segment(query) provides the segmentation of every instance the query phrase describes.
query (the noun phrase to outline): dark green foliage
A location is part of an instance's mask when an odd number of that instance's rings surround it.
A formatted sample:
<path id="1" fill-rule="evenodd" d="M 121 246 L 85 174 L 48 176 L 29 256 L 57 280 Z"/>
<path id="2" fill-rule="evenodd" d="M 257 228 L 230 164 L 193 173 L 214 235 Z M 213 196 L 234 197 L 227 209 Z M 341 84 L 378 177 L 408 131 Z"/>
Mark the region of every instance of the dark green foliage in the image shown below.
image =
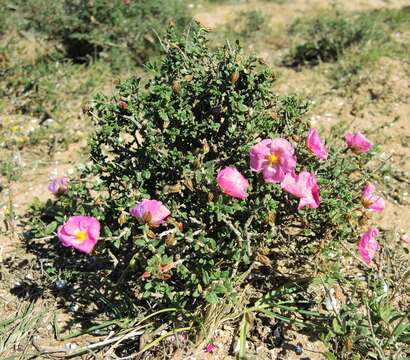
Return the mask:
<path id="1" fill-rule="evenodd" d="M 114 283 L 126 283 L 143 303 L 142 298 L 190 309 L 206 302 L 216 303 L 221 298 L 234 296 L 236 287 L 251 280 L 238 276 L 262 261 L 263 265 L 259 270 L 264 276 L 264 281 L 255 285 L 263 292 L 277 286 L 278 280 L 269 266 L 285 262 L 287 267 L 295 271 L 307 265 L 322 246 L 331 246 L 341 241 L 355 240 L 360 212 L 359 194 L 365 178 L 358 176 L 355 182 L 351 174 L 359 175 L 368 156 L 353 156 L 331 146 L 329 159 L 325 162 L 319 161 L 307 151 L 305 141 L 309 124 L 303 117 L 309 106 L 295 96 L 279 97 L 272 93 L 273 76 L 269 68 L 258 64 L 256 59 L 243 56 L 238 47 L 225 46 L 211 53 L 207 47 L 205 30 L 193 25 L 181 39 L 172 30 L 164 44 L 168 52 L 160 65 L 151 67 L 153 77 L 144 85 L 137 79 L 126 81 L 118 88 L 118 95 L 111 99 L 100 97 L 96 98 L 90 112 L 95 122 L 95 132 L 90 141 L 92 162 L 81 181 L 72 183 L 69 196 L 60 198 L 54 206 L 48 204 L 47 216 L 41 221 L 60 223 L 70 215 L 82 213 L 96 216 L 102 222 L 104 238 L 97 248 L 97 258 L 114 256 L 118 265 L 108 278 L 100 277 L 101 287 L 112 288 Z M 296 210 L 298 200 L 282 191 L 279 185 L 264 183 L 260 175 L 249 170 L 249 149 L 261 139 L 283 137 L 295 144 L 298 161 L 297 171 L 305 169 L 316 173 L 321 189 L 321 204 L 319 209 Z M 172 217 L 166 225 L 156 228 L 140 225 L 128 215 L 129 209 L 144 198 L 158 199 L 171 209 Z M 251 182 L 249 196 L 245 201 L 233 199 L 221 193 L 216 182 L 217 170 L 226 165 L 236 166 Z M 90 277 L 80 272 L 75 275 L 76 282 Z M 41 232 L 48 230 L 37 222 L 36 228 Z M 141 278 L 144 272 L 150 273 L 146 279 Z M 70 252 L 60 248 L 58 252 Z"/>
<path id="2" fill-rule="evenodd" d="M 410 12 L 407 7 L 400 9 L 385 9 L 362 12 L 349 13 L 347 12 L 333 12 L 323 13 L 313 18 L 300 18 L 292 25 L 289 31 L 290 36 L 294 37 L 298 37 L 297 43 L 284 60 L 284 63 L 289 66 L 312 65 L 316 65 L 322 62 L 331 62 L 339 60 L 349 49 L 356 47 L 360 47 L 359 51 L 368 53 L 369 49 L 364 48 L 370 43 L 372 49 L 383 48 L 392 50 L 392 43 L 396 44 L 395 52 L 399 51 L 401 46 L 394 41 L 392 32 L 406 28 L 410 22 Z"/>
<path id="3" fill-rule="evenodd" d="M 159 53 L 160 47 L 160 42 L 158 38 L 164 35 L 164 30 L 171 21 L 179 28 L 187 24 L 188 20 L 186 8 L 182 0 L 140 0 L 136 1 L 116 0 L 64 0 L 58 1 L 34 0 L 32 1 L 20 1 L 18 8 L 23 14 L 26 19 L 25 27 L 29 29 L 35 29 L 60 42 L 64 45 L 68 57 L 78 61 L 83 61 L 110 51 L 112 61 L 124 61 L 130 58 L 138 63 L 145 62 L 150 55 Z"/>
<path id="4" fill-rule="evenodd" d="M 322 62 L 336 61 L 344 52 L 349 47 L 362 41 L 365 35 L 365 29 L 344 14 L 339 14 L 324 15 L 308 20 L 305 19 L 296 21 L 292 26 L 290 30 L 290 35 L 294 35 L 297 33 L 302 33 L 306 41 L 301 43 L 294 48 L 286 61 L 289 66 L 296 66 L 305 64 L 316 65 Z"/>

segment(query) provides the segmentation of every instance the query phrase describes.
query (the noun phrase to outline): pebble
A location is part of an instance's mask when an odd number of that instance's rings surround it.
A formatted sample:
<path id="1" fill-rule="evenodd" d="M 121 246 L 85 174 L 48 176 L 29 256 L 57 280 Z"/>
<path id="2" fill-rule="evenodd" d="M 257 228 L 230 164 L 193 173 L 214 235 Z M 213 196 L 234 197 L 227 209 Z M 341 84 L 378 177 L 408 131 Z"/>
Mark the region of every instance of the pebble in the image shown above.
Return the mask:
<path id="1" fill-rule="evenodd" d="M 73 350 L 77 348 L 79 346 L 73 343 L 68 343 L 64 346 L 69 350 Z"/>
<path id="2" fill-rule="evenodd" d="M 60 280 L 55 281 L 54 286 L 57 290 L 62 290 L 66 287 L 66 283 L 67 284 L 65 280 L 59 279 Z"/>
<path id="3" fill-rule="evenodd" d="M 335 290 L 332 288 L 331 288 L 328 293 L 325 299 L 325 305 L 326 309 L 330 312 L 339 312 L 339 305 L 334 295 L 335 294 Z"/>
<path id="4" fill-rule="evenodd" d="M 383 281 L 383 289 L 384 293 L 387 293 L 389 290 L 389 288 L 386 282 Z"/>
<path id="5" fill-rule="evenodd" d="M 68 311 L 70 312 L 74 312 L 73 313 L 78 311 L 79 310 L 79 306 L 76 304 L 72 304 L 68 307 Z"/>
<path id="6" fill-rule="evenodd" d="M 233 352 L 236 354 L 238 354 L 240 349 L 240 343 L 239 339 L 236 339 L 233 347 Z"/>
<path id="7" fill-rule="evenodd" d="M 302 345 L 301 344 L 297 344 L 295 350 L 296 354 L 300 355 L 302 354 L 304 350 Z"/>

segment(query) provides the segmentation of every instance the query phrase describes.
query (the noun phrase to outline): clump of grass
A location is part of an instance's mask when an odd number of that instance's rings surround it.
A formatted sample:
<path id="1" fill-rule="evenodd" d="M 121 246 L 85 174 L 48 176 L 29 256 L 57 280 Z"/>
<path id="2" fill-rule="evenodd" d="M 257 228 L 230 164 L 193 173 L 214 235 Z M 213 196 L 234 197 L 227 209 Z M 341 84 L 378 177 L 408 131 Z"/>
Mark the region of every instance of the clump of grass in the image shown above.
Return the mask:
<path id="1" fill-rule="evenodd" d="M 0 147 L 9 148 L 16 146 L 20 149 L 28 145 L 48 144 L 50 148 L 75 141 L 74 133 L 84 128 L 83 123 L 78 121 L 86 102 L 93 94 L 112 82 L 113 74 L 120 77 L 129 72 L 129 68 L 114 70 L 111 63 L 102 59 L 98 59 L 88 64 L 80 64 L 67 59 L 64 54 L 57 50 L 58 45 L 46 41 L 37 34 L 19 34 L 10 27 L 7 35 L 0 42 L 0 52 L 3 62 L 0 58 L 0 113 L 6 115 L 6 119 L 2 125 L 9 125 L 0 135 Z M 70 126 L 65 126 L 69 122 Z"/>
<path id="2" fill-rule="evenodd" d="M 341 264 L 333 264 L 326 275 L 322 279 L 328 299 L 333 298 L 334 307 L 329 321 L 321 332 L 321 338 L 332 349 L 333 354 L 325 353 L 327 359 L 343 359 L 347 358 L 358 359 L 365 357 L 371 359 L 399 359 L 404 358 L 410 333 L 410 328 L 407 292 L 409 288 L 406 284 L 410 275 L 405 245 L 399 243 L 391 234 L 385 233 L 381 242 L 384 262 L 377 263 L 377 271 L 364 270 L 365 276 L 357 275 L 352 277 Z M 338 289 L 336 296 L 329 295 L 329 290 L 336 285 Z M 347 245 L 343 250 L 339 250 L 340 255 L 345 251 L 351 251 Z M 348 295 L 348 299 L 343 299 L 344 294 Z M 326 259 L 327 255 L 321 258 Z"/>
<path id="3" fill-rule="evenodd" d="M 5 319 L 0 319 L 0 350 L 3 359 L 15 359 L 17 354 L 19 358 L 24 359 L 32 358 L 33 354 L 30 350 L 31 346 L 39 326 L 41 326 L 42 321 L 47 311 L 33 311 L 34 305 L 33 303 L 30 304 L 22 304 L 13 316 Z"/>
<path id="4" fill-rule="evenodd" d="M 17 1 L 18 10 L 24 17 L 25 21 L 21 23 L 21 27 L 27 29 L 34 29 L 59 42 L 64 46 L 65 55 L 77 62 L 86 62 L 102 55 L 108 60 L 115 61 L 120 58 L 121 62 L 130 61 L 141 65 L 151 56 L 160 52 L 161 46 L 159 38 L 164 34 L 164 29 L 172 22 L 176 28 L 183 28 L 188 22 L 187 8 L 182 0 L 170 0 L 166 1 L 154 0 L 127 1 L 119 0 L 98 0 L 90 1 L 68 0 L 51 2 L 46 0 L 36 0 L 32 1 Z"/>
<path id="5" fill-rule="evenodd" d="M 334 62 L 340 60 L 350 52 L 355 51 L 360 55 L 360 63 L 364 64 L 382 56 L 402 56 L 408 53 L 408 45 L 398 43 L 393 37 L 393 33 L 406 29 L 410 23 L 410 12 L 408 8 L 400 9 L 385 9 L 351 13 L 345 12 L 327 12 L 311 18 L 305 18 L 299 19 L 290 27 L 289 34 L 299 39 L 284 60 L 284 64 L 291 67 L 307 65 L 314 66 L 324 62 Z"/>

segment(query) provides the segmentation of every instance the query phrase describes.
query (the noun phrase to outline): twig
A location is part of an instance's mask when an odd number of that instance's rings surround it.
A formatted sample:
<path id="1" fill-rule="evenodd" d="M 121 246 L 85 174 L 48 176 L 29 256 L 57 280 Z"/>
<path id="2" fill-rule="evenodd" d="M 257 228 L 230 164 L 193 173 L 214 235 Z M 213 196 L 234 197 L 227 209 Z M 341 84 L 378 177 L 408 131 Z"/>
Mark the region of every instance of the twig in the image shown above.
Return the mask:
<path id="1" fill-rule="evenodd" d="M 224 217 L 222 219 L 225 224 L 232 230 L 238 239 L 239 242 L 242 247 L 243 241 L 244 243 L 242 235 L 238 229 L 236 228 L 235 227 L 232 222 Z"/>
<path id="2" fill-rule="evenodd" d="M 35 238 L 30 239 L 32 240 L 49 240 L 55 238 L 56 234 L 54 233 L 51 235 L 50 235 L 38 238 L 37 237 Z"/>
<path id="3" fill-rule="evenodd" d="M 360 262 L 361 263 L 363 263 L 363 260 L 361 259 L 354 253 L 344 244 L 342 242 L 340 243 L 343 248 L 350 253 L 350 255 Z"/>
<path id="4" fill-rule="evenodd" d="M 244 228 L 244 232 L 246 232 L 246 239 L 248 255 L 251 256 L 252 254 L 251 243 L 250 243 L 252 235 L 254 235 L 253 233 L 249 232 L 248 233 L 248 228 L 249 228 L 254 218 L 254 215 L 251 215 L 246 222 Z"/>
<path id="5" fill-rule="evenodd" d="M 155 29 L 152 29 L 152 30 L 158 39 L 160 44 L 163 49 L 165 53 L 168 53 L 169 49 L 166 47 L 165 46 L 163 43 L 161 38 L 158 33 Z"/>
<path id="6" fill-rule="evenodd" d="M 117 336 L 113 338 L 108 337 L 102 341 L 91 344 L 87 346 L 82 347 L 76 350 L 71 350 L 64 347 L 52 349 L 42 349 L 37 345 L 33 338 L 33 344 L 36 349 L 41 353 L 37 355 L 44 355 L 51 354 L 62 353 L 62 356 L 67 358 L 80 355 L 88 352 L 108 345 L 116 342 L 121 341 L 135 337 L 140 336 L 144 333 L 144 331 L 138 330 L 134 330 L 127 334 L 123 335 Z"/>
<path id="7" fill-rule="evenodd" d="M 239 286 L 248 276 L 257 265 L 257 261 L 253 261 L 252 263 L 246 271 L 240 275 L 237 284 L 236 282 L 236 286 Z"/>
<path id="8" fill-rule="evenodd" d="M 167 236 L 169 234 L 171 234 L 177 232 L 177 229 L 175 228 L 173 228 L 162 232 L 158 234 L 158 237 L 161 238 Z"/>

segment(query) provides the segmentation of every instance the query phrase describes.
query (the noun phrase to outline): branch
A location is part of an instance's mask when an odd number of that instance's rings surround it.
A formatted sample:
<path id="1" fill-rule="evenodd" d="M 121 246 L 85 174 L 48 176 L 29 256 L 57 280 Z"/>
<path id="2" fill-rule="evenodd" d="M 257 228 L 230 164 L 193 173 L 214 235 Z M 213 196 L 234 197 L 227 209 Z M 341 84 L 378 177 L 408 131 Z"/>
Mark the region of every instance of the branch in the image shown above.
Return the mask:
<path id="1" fill-rule="evenodd" d="M 62 358 L 65 358 L 77 356 L 87 353 L 90 351 L 103 347 L 116 342 L 121 341 L 135 337 L 140 336 L 145 332 L 141 330 L 135 330 L 123 335 L 117 336 L 113 338 L 110 338 L 110 335 L 102 341 L 91 344 L 87 346 L 82 347 L 78 349 L 71 350 L 66 347 L 45 349 L 41 349 L 38 344 L 36 344 L 33 338 L 33 345 L 40 353 L 39 355 L 55 354 L 60 353 Z"/>

